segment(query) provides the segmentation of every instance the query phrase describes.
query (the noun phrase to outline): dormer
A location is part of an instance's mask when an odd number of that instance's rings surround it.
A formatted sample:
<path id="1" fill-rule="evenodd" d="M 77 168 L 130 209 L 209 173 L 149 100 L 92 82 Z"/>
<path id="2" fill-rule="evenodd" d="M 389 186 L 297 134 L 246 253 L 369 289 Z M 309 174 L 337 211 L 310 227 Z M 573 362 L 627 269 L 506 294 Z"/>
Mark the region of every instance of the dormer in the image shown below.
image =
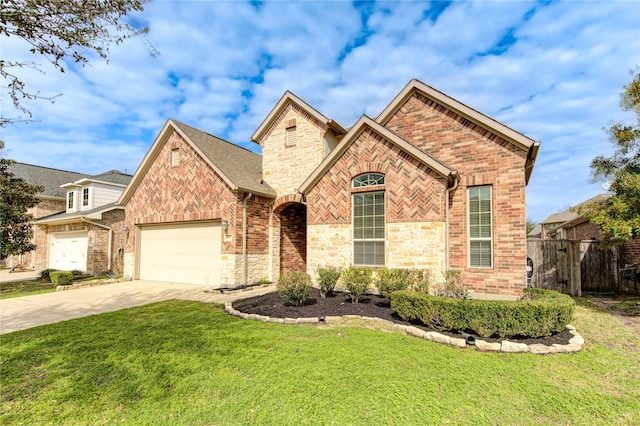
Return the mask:
<path id="1" fill-rule="evenodd" d="M 281 196 L 297 192 L 297 188 L 337 145 L 346 133 L 345 129 L 336 122 L 328 118 L 303 101 L 291 92 L 287 91 L 272 110 L 252 136 L 251 140 L 259 144 L 262 149 L 263 160 L 262 164 L 263 180 L 267 183 Z"/>
<path id="2" fill-rule="evenodd" d="M 103 174 L 81 179 L 77 181 L 61 185 L 62 188 L 67 189 L 66 202 L 66 212 L 71 213 L 87 211 L 91 210 L 116 202 L 126 187 L 126 182 L 130 181 L 130 176 L 122 174 L 116 171 L 112 171 Z"/>

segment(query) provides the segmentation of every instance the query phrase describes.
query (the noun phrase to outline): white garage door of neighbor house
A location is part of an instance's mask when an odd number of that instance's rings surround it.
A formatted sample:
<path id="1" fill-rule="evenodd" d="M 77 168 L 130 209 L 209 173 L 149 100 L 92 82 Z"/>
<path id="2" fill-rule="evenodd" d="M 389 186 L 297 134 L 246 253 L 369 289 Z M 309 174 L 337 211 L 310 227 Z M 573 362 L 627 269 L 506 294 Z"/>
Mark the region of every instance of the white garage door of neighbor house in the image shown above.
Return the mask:
<path id="1" fill-rule="evenodd" d="M 70 271 L 75 270 L 86 271 L 87 267 L 87 260 L 88 238 L 87 231 L 82 232 L 64 233 L 54 234 L 51 241 L 50 262 L 50 268 Z"/>
<path id="2" fill-rule="evenodd" d="M 220 277 L 221 233 L 220 222 L 203 222 L 199 223 L 158 225 L 142 227 L 140 237 L 140 279 L 190 284 L 198 284 L 219 286 Z"/>

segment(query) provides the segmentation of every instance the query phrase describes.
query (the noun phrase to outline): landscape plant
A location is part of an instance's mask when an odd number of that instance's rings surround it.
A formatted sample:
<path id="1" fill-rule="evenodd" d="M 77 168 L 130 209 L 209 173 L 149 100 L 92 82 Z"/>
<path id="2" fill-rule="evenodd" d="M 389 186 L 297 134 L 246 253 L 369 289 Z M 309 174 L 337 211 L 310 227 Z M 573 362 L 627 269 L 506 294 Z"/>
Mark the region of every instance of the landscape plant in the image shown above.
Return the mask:
<path id="1" fill-rule="evenodd" d="M 415 292 L 423 294 L 429 294 L 430 289 L 432 285 L 432 272 L 428 269 L 411 269 L 411 283 L 409 289 Z"/>
<path id="2" fill-rule="evenodd" d="M 447 297 L 461 299 L 468 299 L 468 292 L 464 286 L 461 279 L 461 271 L 456 269 L 449 269 L 444 271 L 443 272 L 443 281 L 434 286 L 433 295 L 436 296 Z"/>
<path id="3" fill-rule="evenodd" d="M 437 330 L 455 332 L 466 332 L 476 334 L 482 337 L 505 337 L 519 336 L 535 338 L 554 334 L 563 330 L 572 318 L 575 302 L 568 296 L 553 291 L 538 289 L 524 289 L 526 299 L 515 301 L 493 300 L 469 300 L 438 296 L 432 296 L 406 291 L 394 292 L 391 297 L 393 310 L 405 321 L 419 321 L 426 326 Z"/>
<path id="4" fill-rule="evenodd" d="M 318 282 L 320 294 L 321 297 L 324 298 L 331 293 L 334 289 L 340 277 L 341 273 L 341 269 L 337 267 L 326 266 L 328 267 L 319 267 L 316 271 L 318 275 Z"/>
<path id="5" fill-rule="evenodd" d="M 380 295 L 388 299 L 393 291 L 409 289 L 409 286 L 414 283 L 412 270 L 406 269 L 394 268 L 390 269 L 384 268 L 376 271 L 376 276 L 375 285 Z"/>
<path id="6" fill-rule="evenodd" d="M 57 271 L 57 269 L 51 268 L 46 268 L 48 269 L 43 269 L 40 273 L 40 278 L 43 280 L 50 280 L 50 273 L 56 271 Z"/>
<path id="7" fill-rule="evenodd" d="M 301 306 L 307 299 L 311 293 L 312 285 L 311 277 L 307 273 L 295 271 L 292 271 L 281 274 L 276 285 L 277 291 L 280 296 L 286 304 L 293 306 Z"/>
<path id="8" fill-rule="evenodd" d="M 73 276 L 72 272 L 68 271 L 53 271 L 49 273 L 50 279 L 52 284 L 57 285 L 68 285 L 72 284 L 73 280 Z"/>
<path id="9" fill-rule="evenodd" d="M 341 275 L 342 282 L 349 292 L 352 303 L 358 303 L 360 297 L 368 290 L 372 280 L 372 272 L 371 268 L 361 267 L 351 267 L 344 270 Z"/>

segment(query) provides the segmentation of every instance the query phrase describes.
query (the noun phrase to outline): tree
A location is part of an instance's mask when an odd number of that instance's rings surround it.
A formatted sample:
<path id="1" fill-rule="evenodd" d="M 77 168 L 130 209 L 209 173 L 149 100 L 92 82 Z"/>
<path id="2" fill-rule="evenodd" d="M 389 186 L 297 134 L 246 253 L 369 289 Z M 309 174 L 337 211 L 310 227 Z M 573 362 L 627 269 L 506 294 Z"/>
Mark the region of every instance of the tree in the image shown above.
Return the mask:
<path id="1" fill-rule="evenodd" d="M 35 249 L 35 245 L 31 241 L 33 234 L 32 222 L 34 217 L 26 213 L 28 209 L 35 206 L 39 201 L 36 194 L 42 191 L 42 187 L 30 184 L 21 179 L 16 177 L 9 170 L 10 165 L 14 163 L 12 160 L 6 159 L 2 153 L 4 142 L 0 140 L 0 259 L 4 259 L 10 255 L 17 255 L 29 252 Z"/>
<path id="2" fill-rule="evenodd" d="M 631 83 L 625 86 L 621 96 L 620 104 L 623 110 L 634 112 L 638 122 L 634 125 L 619 122 L 611 125 L 608 130 L 610 140 L 616 147 L 614 154 L 610 157 L 598 156 L 593 160 L 591 166 L 594 179 L 607 178 L 611 180 L 610 190 L 611 196 L 603 200 L 587 205 L 579 212 L 585 215 L 591 222 L 597 225 L 603 237 L 602 249 L 621 245 L 630 239 L 640 235 L 640 71 L 637 71 Z"/>
<path id="3" fill-rule="evenodd" d="M 43 57 L 57 69 L 64 73 L 65 60 L 71 60 L 84 66 L 93 54 L 106 60 L 110 43 L 118 44 L 133 35 L 147 32 L 149 28 L 135 29 L 124 21 L 127 14 L 133 11 L 142 11 L 145 0 L 1 0 L 2 8 L 0 15 L 0 37 L 17 37 L 24 40 L 31 45 L 30 52 Z M 37 62 L 11 60 L 3 57 L 0 61 L 0 75 L 3 80 L 3 90 L 7 90 L 15 108 L 31 118 L 31 114 L 22 104 L 23 99 L 53 99 L 28 89 L 18 75 L 21 68 L 40 69 Z M 17 120 L 0 115 L 0 127 Z"/>

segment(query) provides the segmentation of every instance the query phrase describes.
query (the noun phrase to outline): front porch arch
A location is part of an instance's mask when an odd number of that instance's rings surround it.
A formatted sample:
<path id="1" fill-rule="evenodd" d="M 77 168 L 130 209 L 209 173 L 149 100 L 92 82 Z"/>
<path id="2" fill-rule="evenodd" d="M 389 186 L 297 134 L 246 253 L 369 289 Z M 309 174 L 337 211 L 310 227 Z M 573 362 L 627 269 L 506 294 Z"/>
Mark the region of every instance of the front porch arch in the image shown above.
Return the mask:
<path id="1" fill-rule="evenodd" d="M 278 253 L 273 253 L 278 260 L 278 275 L 291 271 L 306 272 L 307 250 L 307 208 L 304 204 L 290 200 L 290 201 L 278 204 L 274 210 L 274 223 L 279 224 L 279 248 Z"/>

